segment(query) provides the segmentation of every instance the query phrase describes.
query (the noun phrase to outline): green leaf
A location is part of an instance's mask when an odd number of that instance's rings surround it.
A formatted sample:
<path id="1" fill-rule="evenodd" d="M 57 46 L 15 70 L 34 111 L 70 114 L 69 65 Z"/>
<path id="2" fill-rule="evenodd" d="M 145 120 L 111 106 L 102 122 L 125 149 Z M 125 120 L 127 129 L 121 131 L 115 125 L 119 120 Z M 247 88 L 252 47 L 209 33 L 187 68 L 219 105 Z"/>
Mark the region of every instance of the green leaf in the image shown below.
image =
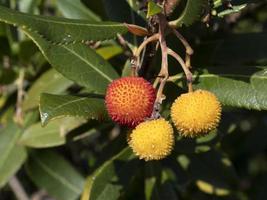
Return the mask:
<path id="1" fill-rule="evenodd" d="M 221 155 L 219 152 L 213 150 L 208 152 L 196 155 L 195 153 L 190 156 L 190 163 L 188 172 L 196 182 L 196 184 L 200 190 L 206 193 L 220 196 L 227 195 L 231 192 L 229 188 L 233 189 L 235 187 L 233 186 L 237 181 L 238 179 L 234 169 L 229 159 Z"/>
<path id="2" fill-rule="evenodd" d="M 52 196 L 59 200 L 76 200 L 81 194 L 84 182 L 84 179 L 62 156 L 51 151 L 43 150 L 34 151 L 30 154 L 30 158 L 26 164 L 26 170 L 29 176 L 32 180 L 39 188 L 43 188 Z"/>
<path id="3" fill-rule="evenodd" d="M 208 182 L 201 180 L 197 180 L 196 183 L 197 187 L 202 191 L 208 194 L 214 195 L 221 196 L 229 195 L 230 194 L 230 190 L 226 188 L 224 188 L 220 186 L 218 187 L 219 186 L 214 186 L 214 185 Z"/>
<path id="4" fill-rule="evenodd" d="M 42 94 L 41 96 L 40 105 L 40 109 L 41 121 L 43 125 L 46 125 L 51 119 L 59 117 L 68 116 L 76 116 L 83 117 L 87 119 L 105 119 L 107 116 L 104 104 L 104 100 L 103 98 L 99 98 L 99 96 L 83 97 L 74 96 L 66 95 L 58 95 L 46 94 Z"/>
<path id="5" fill-rule="evenodd" d="M 6 25 L 2 22 L 0 22 L 0 36 L 3 37 L 6 35 Z"/>
<path id="6" fill-rule="evenodd" d="M 204 71 L 194 77 L 195 81 L 195 87 L 208 90 L 216 94 L 222 104 L 224 105 L 242 108 L 260 110 L 267 110 L 267 74 L 266 70 L 261 70 L 252 74 L 246 74 L 246 68 L 244 67 L 242 73 L 241 72 L 242 68 L 233 68 L 232 71 L 236 70 L 236 73 L 227 73 L 227 67 L 221 68 L 216 67 L 212 73 L 206 72 Z"/>
<path id="7" fill-rule="evenodd" d="M 160 200 L 160 185 L 161 167 L 159 163 L 157 162 L 152 162 L 154 161 L 145 163 L 145 176 L 146 174 L 145 181 L 145 193 L 146 199 L 151 199 Z"/>
<path id="8" fill-rule="evenodd" d="M 0 121 L 1 125 L 2 125 L 6 126 L 11 120 L 12 122 L 15 113 L 15 109 L 13 105 L 12 105 L 8 107 L 7 108 L 7 109 L 2 112 L 4 113 L 1 113 L 0 117 Z M 4 99 L 0 101 L 5 101 L 2 103 L 5 103 L 7 96 L 4 96 Z"/>
<path id="9" fill-rule="evenodd" d="M 36 80 L 28 91 L 23 102 L 23 103 L 22 107 L 24 111 L 37 107 L 39 103 L 41 93 L 47 92 L 46 93 L 58 94 L 64 92 L 73 82 L 67 79 L 53 69 L 51 69 L 44 73 Z"/>
<path id="10" fill-rule="evenodd" d="M 18 0 L 18 5 L 19 9 L 21 12 L 30 13 L 36 13 L 34 14 L 38 13 L 38 7 L 40 3 L 40 1 L 38 0 L 20 0 L 19 2 Z"/>
<path id="11" fill-rule="evenodd" d="M 79 84 L 83 86 L 88 87 L 100 93 L 104 93 L 108 84 L 114 79 L 119 77 L 118 75 L 111 65 L 100 56 L 96 52 L 85 45 L 80 43 L 71 44 L 67 45 L 59 45 L 53 44 L 49 42 L 43 38 L 37 33 L 24 30 L 27 35 L 35 42 L 47 59 L 55 69 L 69 79 L 74 81 Z"/>
<path id="12" fill-rule="evenodd" d="M 148 5 L 147 18 L 162 12 L 162 8 L 155 3 L 156 2 L 150 1 L 149 0 Z"/>
<path id="13" fill-rule="evenodd" d="M 113 57 L 122 53 L 123 53 L 123 51 L 122 47 L 121 47 L 118 45 L 113 45 L 109 46 L 103 47 L 97 49 L 96 52 L 100 55 L 106 60 L 107 60 Z"/>
<path id="14" fill-rule="evenodd" d="M 131 76 L 131 64 L 130 59 L 127 59 L 125 63 L 122 71 L 122 75 L 120 76 L 124 77 Z"/>
<path id="15" fill-rule="evenodd" d="M 134 13 L 134 12 L 136 13 L 144 19 L 146 18 L 145 12 L 144 11 L 140 9 L 140 2 L 139 2 L 135 0 L 126 0 L 126 1 L 130 7 L 131 8 L 131 12 Z"/>
<path id="16" fill-rule="evenodd" d="M 135 174 L 138 170 L 138 168 L 140 161 L 133 156 L 131 149 L 127 147 L 118 154 L 109 160 L 104 163 L 101 167 L 97 169 L 95 173 L 87 179 L 81 200 L 117 200 L 122 195 L 121 192 L 126 190 L 127 186 Z"/>
<path id="17" fill-rule="evenodd" d="M 15 80 L 17 77 L 17 76 L 16 72 L 12 69 L 8 69 L 4 68 L 0 65 L 0 84 L 2 85 L 6 85 L 10 84 L 15 81 Z"/>
<path id="18" fill-rule="evenodd" d="M 192 25 L 195 21 L 199 20 L 204 7 L 205 8 L 208 4 L 208 0 L 187 0 L 186 6 L 185 7 L 182 13 L 179 17 L 179 18 L 175 20 L 170 22 L 170 24 L 174 26 L 179 27 L 183 25 L 188 26 Z"/>
<path id="19" fill-rule="evenodd" d="M 0 109 L 2 109 L 2 108 L 5 104 L 8 98 L 8 97 L 5 93 L 4 95 L 0 95 Z M 1 119 L 0 121 L 1 123 Z"/>
<path id="20" fill-rule="evenodd" d="M 66 143 L 66 137 L 65 137 L 68 132 L 82 124 L 83 122 L 82 120 L 75 118 L 66 118 L 62 119 L 53 121 L 46 126 L 45 128 L 41 126 L 41 123 L 36 123 L 32 125 L 24 131 L 22 136 L 18 141 L 19 143 L 29 147 L 36 148 L 45 148 L 58 146 L 62 145 Z"/>
<path id="21" fill-rule="evenodd" d="M 239 12 L 243 9 L 247 7 L 247 4 L 241 4 L 243 5 L 233 6 L 232 8 L 224 10 L 224 11 L 218 13 L 218 17 L 223 17 L 227 15 Z"/>
<path id="22" fill-rule="evenodd" d="M 168 174 L 168 170 L 163 167 L 160 162 L 156 161 L 152 161 L 150 162 L 146 162 L 145 165 L 145 193 L 146 199 L 160 200 L 163 199 L 173 200 L 177 200 L 178 198 L 175 191 L 174 186 L 171 182 L 171 176 L 169 172 Z M 179 179 L 182 177 L 178 177 Z"/>
<path id="23" fill-rule="evenodd" d="M 97 21 L 101 21 L 100 17 L 99 17 L 88 8 L 79 0 L 58 0 L 56 1 L 58 9 L 60 10 L 65 17 L 75 19 L 83 19 L 94 22 Z"/>
<path id="24" fill-rule="evenodd" d="M 23 120 L 23 125 L 22 123 L 23 130 L 24 130 L 30 126 L 38 121 L 39 121 L 40 116 L 39 111 L 37 108 L 33 110 L 31 110 L 31 112 L 24 113 Z"/>
<path id="25" fill-rule="evenodd" d="M 15 124 L 11 123 L 10 123 L 5 127 L 0 129 L 0 153 L 1 151 L 0 158 L 0 188 L 2 188 L 7 182 L 19 169 L 26 159 L 27 156 L 26 149 L 22 146 L 17 145 L 17 141 L 20 135 L 21 135 L 21 131 Z"/>
<path id="26" fill-rule="evenodd" d="M 167 172 L 170 170 L 166 170 L 166 169 L 162 171 L 161 180 L 161 192 L 160 190 L 161 199 L 178 200 L 179 200 L 178 196 L 177 195 L 176 189 L 174 185 L 173 183 L 172 185 L 170 173 Z M 178 177 L 179 180 L 182 177 Z M 175 176 L 174 173 L 173 175 Z"/>
<path id="27" fill-rule="evenodd" d="M 80 41 L 84 41 L 91 40 L 95 41 L 115 38 L 119 34 L 123 34 L 127 32 L 127 28 L 123 24 L 110 22 L 104 22 L 94 23 L 89 21 L 83 20 L 68 19 L 64 18 L 53 17 L 32 15 L 23 13 L 1 6 L 0 7 L 0 21 L 27 29 L 28 31 L 37 33 L 48 41 L 59 44 L 67 44 Z"/>

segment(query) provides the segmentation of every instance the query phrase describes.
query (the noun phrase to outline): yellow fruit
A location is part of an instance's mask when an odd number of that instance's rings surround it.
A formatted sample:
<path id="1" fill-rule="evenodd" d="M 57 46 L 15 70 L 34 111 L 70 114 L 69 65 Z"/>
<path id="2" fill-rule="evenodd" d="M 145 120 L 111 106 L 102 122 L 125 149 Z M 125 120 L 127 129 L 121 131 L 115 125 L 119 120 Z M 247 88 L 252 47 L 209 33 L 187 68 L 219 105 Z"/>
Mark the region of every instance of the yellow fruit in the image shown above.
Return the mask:
<path id="1" fill-rule="evenodd" d="M 172 127 L 169 122 L 162 118 L 157 120 L 146 121 L 139 124 L 133 131 L 130 135 L 128 141 L 129 145 L 133 150 L 136 155 L 141 159 L 147 160 L 159 160 L 164 158 L 170 154 L 173 148 L 174 144 L 174 138 L 173 131 Z"/>
<path id="2" fill-rule="evenodd" d="M 204 135 L 217 127 L 221 117 L 221 105 L 216 96 L 212 93 L 208 91 L 202 90 L 198 90 L 190 93 L 183 94 L 176 99 L 171 108 L 171 117 L 176 127 L 182 136 L 191 137 L 195 137 Z"/>

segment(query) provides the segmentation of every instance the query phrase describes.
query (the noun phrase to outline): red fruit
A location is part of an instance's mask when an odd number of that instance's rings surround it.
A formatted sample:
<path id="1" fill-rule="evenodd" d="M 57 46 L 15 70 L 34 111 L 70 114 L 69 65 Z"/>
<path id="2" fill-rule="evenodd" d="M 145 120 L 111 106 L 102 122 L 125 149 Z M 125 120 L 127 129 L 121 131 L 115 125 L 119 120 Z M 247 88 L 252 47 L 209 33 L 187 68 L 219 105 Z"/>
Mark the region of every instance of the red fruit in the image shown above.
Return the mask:
<path id="1" fill-rule="evenodd" d="M 156 93 L 154 88 L 149 82 L 144 79 L 140 77 L 124 77 L 114 81 L 108 86 L 105 99 L 106 106 L 109 114 L 112 120 L 122 125 L 126 125 L 130 127 L 134 127 L 145 120 L 145 118 L 149 118 L 152 114 L 154 102 L 156 97 Z"/>

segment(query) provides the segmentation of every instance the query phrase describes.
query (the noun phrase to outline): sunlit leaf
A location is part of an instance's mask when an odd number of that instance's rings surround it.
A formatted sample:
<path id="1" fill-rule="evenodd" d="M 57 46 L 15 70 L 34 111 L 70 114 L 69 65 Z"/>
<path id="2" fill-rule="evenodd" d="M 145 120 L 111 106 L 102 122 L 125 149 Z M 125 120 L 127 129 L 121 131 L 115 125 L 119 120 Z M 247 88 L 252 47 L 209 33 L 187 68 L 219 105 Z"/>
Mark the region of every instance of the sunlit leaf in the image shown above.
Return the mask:
<path id="1" fill-rule="evenodd" d="M 183 25 L 188 26 L 189 26 L 195 22 L 195 21 L 199 20 L 204 7 L 208 4 L 208 0 L 187 0 L 186 6 L 185 7 L 181 15 L 175 20 L 170 22 L 171 25 L 178 27 Z"/>
<path id="2" fill-rule="evenodd" d="M 106 89 L 107 85 L 114 79 L 118 77 L 117 73 L 112 66 L 93 50 L 85 45 L 80 43 L 65 45 L 59 45 L 53 44 L 49 42 L 43 38 L 37 33 L 24 30 L 31 39 L 35 42 L 47 59 L 55 69 L 69 79 L 81 85 L 89 88 L 102 94 Z"/>
<path id="3" fill-rule="evenodd" d="M 99 120 L 107 118 L 107 116 L 104 104 L 104 99 L 97 96 L 92 95 L 88 97 L 82 97 L 67 95 L 59 95 L 45 94 L 45 93 L 41 95 L 40 104 L 40 109 L 41 121 L 43 125 L 46 125 L 51 119 L 65 116 L 82 117 L 88 119 L 97 119 Z"/>
<path id="4" fill-rule="evenodd" d="M 58 0 L 56 1 L 58 8 L 65 17 L 73 19 L 83 19 L 94 22 L 95 21 L 101 21 L 100 17 L 99 17 L 92 11 L 84 5 L 81 1 L 82 0 Z"/>
<path id="5" fill-rule="evenodd" d="M 38 33 L 40 36 L 53 43 L 62 44 L 67 44 L 75 42 L 90 40 L 94 40 L 94 41 L 110 39 L 115 38 L 118 34 L 122 34 L 127 32 L 126 28 L 123 24 L 110 22 L 103 22 L 99 23 L 82 20 L 68 19 L 64 18 L 52 17 L 36 15 L 32 15 L 23 13 L 1 6 L 0 7 L 0 21 L 27 29 L 29 31 Z"/>

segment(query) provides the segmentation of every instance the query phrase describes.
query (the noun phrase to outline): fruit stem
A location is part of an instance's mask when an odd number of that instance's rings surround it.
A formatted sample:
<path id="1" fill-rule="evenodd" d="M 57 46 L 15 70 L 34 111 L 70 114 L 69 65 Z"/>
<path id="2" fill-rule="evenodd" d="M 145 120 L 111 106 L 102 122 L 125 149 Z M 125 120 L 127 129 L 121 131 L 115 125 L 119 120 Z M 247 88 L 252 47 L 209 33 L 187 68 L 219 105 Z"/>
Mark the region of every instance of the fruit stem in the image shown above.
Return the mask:
<path id="1" fill-rule="evenodd" d="M 178 61 L 182 68 L 185 74 L 187 80 L 188 90 L 190 92 L 194 91 L 193 90 L 192 82 L 193 82 L 192 74 L 188 67 L 187 68 L 186 64 L 181 57 L 182 56 L 179 56 L 176 52 L 175 53 L 172 49 L 168 48 L 168 51 L 167 51 L 169 55 L 173 57 Z"/>
<path id="2" fill-rule="evenodd" d="M 187 68 L 191 68 L 191 56 L 192 56 L 194 52 L 193 50 L 187 41 L 175 28 L 171 28 L 176 37 L 179 39 L 184 46 L 186 50 L 186 52 L 185 63 Z"/>
<path id="3" fill-rule="evenodd" d="M 160 85 L 158 89 L 156 101 L 157 102 L 161 104 L 165 97 L 163 94 L 163 90 L 167 80 L 169 76 L 168 69 L 168 48 L 166 42 L 165 35 L 165 31 L 168 23 L 165 16 L 163 15 L 158 15 L 159 17 L 159 41 L 161 49 L 162 57 L 161 69 L 159 73 L 159 75 Z"/>
<path id="4" fill-rule="evenodd" d="M 137 57 L 133 56 L 130 61 L 131 63 L 131 75 L 132 77 L 136 77 L 137 75 Z"/>
<path id="5" fill-rule="evenodd" d="M 145 39 L 137 49 L 134 53 L 134 57 L 136 57 L 133 59 L 136 59 L 136 65 L 139 69 L 140 61 L 140 55 L 144 48 L 150 43 L 154 41 L 159 40 L 159 33 L 155 34 Z"/>

